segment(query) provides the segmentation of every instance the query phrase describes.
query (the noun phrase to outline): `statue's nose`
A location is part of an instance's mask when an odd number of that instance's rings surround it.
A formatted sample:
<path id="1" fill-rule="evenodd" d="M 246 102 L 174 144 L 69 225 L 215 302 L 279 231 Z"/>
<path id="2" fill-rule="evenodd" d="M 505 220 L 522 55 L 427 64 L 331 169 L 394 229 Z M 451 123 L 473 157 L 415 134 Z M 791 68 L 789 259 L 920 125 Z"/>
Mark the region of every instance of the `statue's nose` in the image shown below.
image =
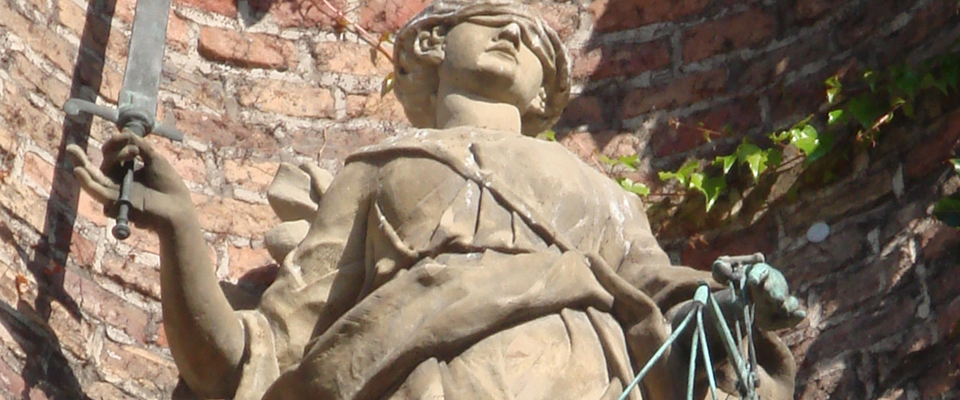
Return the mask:
<path id="1" fill-rule="evenodd" d="M 511 22 L 502 28 L 499 33 L 497 39 L 509 41 L 514 47 L 519 50 L 521 41 L 521 30 L 519 26 L 516 22 Z"/>

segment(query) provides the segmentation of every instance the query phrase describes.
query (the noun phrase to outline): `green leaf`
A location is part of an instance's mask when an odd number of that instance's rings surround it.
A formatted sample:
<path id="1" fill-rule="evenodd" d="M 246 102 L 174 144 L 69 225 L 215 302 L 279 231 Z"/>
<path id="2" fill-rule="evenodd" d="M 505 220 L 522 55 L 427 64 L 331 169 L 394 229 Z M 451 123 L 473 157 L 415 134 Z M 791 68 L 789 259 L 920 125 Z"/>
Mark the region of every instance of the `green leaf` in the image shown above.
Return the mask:
<path id="1" fill-rule="evenodd" d="M 952 164 L 957 174 L 960 175 L 960 158 L 953 158 L 955 159 L 950 159 L 950 161 Z"/>
<path id="2" fill-rule="evenodd" d="M 706 211 L 709 212 L 712 208 L 719 197 L 726 188 L 726 180 L 724 176 L 714 177 L 707 177 L 702 173 L 696 172 L 691 175 L 690 184 L 690 189 L 695 190 L 701 193 L 705 196 L 705 201 Z"/>
<path id="3" fill-rule="evenodd" d="M 556 135 L 555 131 L 551 130 L 547 130 L 537 135 L 537 138 L 548 141 L 552 142 L 556 142 Z"/>
<path id="4" fill-rule="evenodd" d="M 941 66 L 942 80 L 953 89 L 957 88 L 960 81 L 960 56 L 953 54 L 947 55 L 941 60 Z"/>
<path id="5" fill-rule="evenodd" d="M 920 88 L 921 86 L 922 78 L 914 69 L 907 67 L 903 67 L 902 72 L 895 77 L 895 81 L 896 87 L 904 92 L 909 98 L 913 98 Z"/>
<path id="6" fill-rule="evenodd" d="M 766 164 L 767 168 L 775 169 L 780 166 L 783 160 L 783 153 L 781 149 L 777 148 L 772 148 L 767 150 L 767 157 Z"/>
<path id="7" fill-rule="evenodd" d="M 868 84 L 870 88 L 871 92 L 876 92 L 876 86 L 880 79 L 880 76 L 876 72 L 871 70 L 866 70 L 863 75 L 863 78 Z"/>
<path id="8" fill-rule="evenodd" d="M 956 199 L 955 196 L 951 196 L 940 199 L 936 204 L 933 211 L 934 216 L 939 220 L 952 227 L 960 227 L 960 199 Z"/>
<path id="9" fill-rule="evenodd" d="M 622 156 L 617 159 L 617 162 L 627 167 L 632 170 L 636 170 L 639 165 L 639 156 L 636 154 L 626 156 Z"/>
<path id="10" fill-rule="evenodd" d="M 618 161 L 615 159 L 613 159 L 604 154 L 600 154 L 599 157 L 600 162 L 601 162 L 608 165 L 613 165 L 617 164 Z"/>
<path id="11" fill-rule="evenodd" d="M 920 89 L 923 90 L 936 87 L 938 86 L 938 82 L 931 73 L 924 74 L 920 83 Z"/>
<path id="12" fill-rule="evenodd" d="M 833 125 L 841 122 L 844 116 L 844 109 L 836 109 L 828 113 L 828 125 Z"/>
<path id="13" fill-rule="evenodd" d="M 852 116 L 855 119 L 866 129 L 870 129 L 876 120 L 881 114 L 878 106 L 872 96 L 865 95 L 861 95 L 851 99 L 847 104 L 845 112 Z"/>
<path id="14" fill-rule="evenodd" d="M 650 194 L 650 189 L 645 184 L 641 183 L 637 183 L 628 178 L 623 178 L 618 181 L 622 188 L 629 192 L 636 194 L 640 196 L 646 196 Z"/>
<path id="15" fill-rule="evenodd" d="M 813 162 L 821 158 L 829 152 L 833 147 L 835 143 L 835 136 L 829 132 L 821 132 L 819 136 L 819 145 L 813 153 L 808 154 L 803 166 L 809 166 Z"/>
<path id="16" fill-rule="evenodd" d="M 394 73 L 390 72 L 384 79 L 382 82 L 380 93 L 381 97 L 382 97 L 389 93 L 393 89 L 394 83 Z"/>
<path id="17" fill-rule="evenodd" d="M 811 125 L 807 125 L 801 129 L 795 129 L 791 130 L 791 137 L 790 142 L 807 156 L 815 152 L 820 143 L 819 142 L 819 136 L 817 130 Z"/>
<path id="18" fill-rule="evenodd" d="M 722 166 L 723 172 L 726 175 L 735 163 L 737 159 L 736 153 L 731 155 L 721 156 L 717 156 L 715 160 L 714 159 L 714 164 L 717 165 Z"/>
<path id="19" fill-rule="evenodd" d="M 828 103 L 833 104 L 836 97 L 841 92 L 842 88 L 838 75 L 834 75 L 827 79 L 825 82 L 827 89 L 826 91 Z"/>
<path id="20" fill-rule="evenodd" d="M 677 171 L 671 172 L 659 172 L 658 176 L 663 181 L 667 181 L 671 179 L 676 179 L 681 186 L 688 188 L 690 180 L 691 174 L 699 168 L 699 162 L 695 159 L 691 159 L 684 163 Z"/>
<path id="21" fill-rule="evenodd" d="M 767 154 L 757 146 L 750 143 L 745 142 L 740 144 L 736 151 L 737 158 L 741 164 L 747 164 L 755 180 L 759 177 L 759 176 L 766 168 L 766 162 Z"/>

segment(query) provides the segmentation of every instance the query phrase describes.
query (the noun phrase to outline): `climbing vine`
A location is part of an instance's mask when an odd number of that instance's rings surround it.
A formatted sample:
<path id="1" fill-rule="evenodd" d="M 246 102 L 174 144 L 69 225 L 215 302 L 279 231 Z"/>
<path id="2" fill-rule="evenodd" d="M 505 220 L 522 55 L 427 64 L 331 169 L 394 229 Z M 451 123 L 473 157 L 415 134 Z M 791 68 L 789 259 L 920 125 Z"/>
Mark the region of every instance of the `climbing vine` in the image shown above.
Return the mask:
<path id="1" fill-rule="evenodd" d="M 824 82 L 827 106 L 824 112 L 811 114 L 787 129 L 769 133 L 758 142 L 745 137 L 731 153 L 719 155 L 712 160 L 690 159 L 675 170 L 658 172 L 662 181 L 675 184 L 682 192 L 703 195 L 706 212 L 710 212 L 718 200 L 728 192 L 728 183 L 746 172 L 748 182 L 756 184 L 762 175 L 786 170 L 801 163 L 805 167 L 830 153 L 834 149 L 838 136 L 855 132 L 853 143 L 865 146 L 875 146 L 881 138 L 881 128 L 900 118 L 914 119 L 917 98 L 929 92 L 938 92 L 943 95 L 956 95 L 960 81 L 960 53 L 949 53 L 928 60 L 915 66 L 905 63 L 892 66 L 883 70 L 867 70 L 853 78 L 834 75 Z M 635 154 L 614 159 L 601 156 L 602 162 L 635 171 L 640 161 Z M 628 191 L 644 196 L 651 195 L 649 188 L 624 177 L 615 177 L 617 181 Z M 711 136 L 725 134 L 698 126 L 708 140 Z M 960 198 L 954 206 L 960 211 Z M 794 154 L 785 160 L 784 154 Z"/>

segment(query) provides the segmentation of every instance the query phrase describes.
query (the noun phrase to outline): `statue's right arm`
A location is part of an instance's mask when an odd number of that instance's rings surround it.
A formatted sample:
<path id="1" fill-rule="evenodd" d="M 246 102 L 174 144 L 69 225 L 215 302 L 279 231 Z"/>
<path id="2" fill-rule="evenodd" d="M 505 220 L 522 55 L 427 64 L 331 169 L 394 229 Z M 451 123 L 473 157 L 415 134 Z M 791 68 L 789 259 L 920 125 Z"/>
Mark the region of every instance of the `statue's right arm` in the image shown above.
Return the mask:
<path id="1" fill-rule="evenodd" d="M 171 165 L 141 138 L 130 134 L 120 134 L 103 145 L 103 162 L 100 168 L 94 167 L 80 148 L 72 144 L 67 149 L 75 162 L 74 173 L 87 193 L 111 210 L 117 198 L 121 163 L 137 158 L 143 161 L 144 167 L 137 171 L 131 193 L 131 221 L 158 234 L 160 242 L 163 323 L 170 345 L 170 349 L 181 375 L 196 394 L 206 398 L 232 398 L 240 377 L 240 364 L 245 346 L 244 330 L 240 321 L 220 288 L 188 189 Z"/>

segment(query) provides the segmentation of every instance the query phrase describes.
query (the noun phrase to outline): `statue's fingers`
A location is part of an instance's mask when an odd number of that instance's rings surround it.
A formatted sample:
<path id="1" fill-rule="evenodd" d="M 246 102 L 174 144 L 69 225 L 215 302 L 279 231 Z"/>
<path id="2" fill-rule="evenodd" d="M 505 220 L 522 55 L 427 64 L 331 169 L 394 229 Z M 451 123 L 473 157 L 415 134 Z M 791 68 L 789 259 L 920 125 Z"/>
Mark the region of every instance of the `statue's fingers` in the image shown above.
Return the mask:
<path id="1" fill-rule="evenodd" d="M 103 181 L 110 182 L 106 177 L 94 177 L 95 174 L 99 174 L 99 171 L 77 166 L 73 171 L 75 176 L 80 183 L 82 188 L 96 200 L 102 204 L 109 204 L 115 202 L 119 196 L 118 191 L 112 184 L 104 184 Z"/>
<path id="2" fill-rule="evenodd" d="M 96 183 L 107 188 L 116 188 L 116 184 L 105 175 L 104 175 L 100 169 L 94 166 L 85 153 L 79 146 L 72 144 L 67 146 L 66 150 L 69 156 L 72 160 L 76 168 L 82 169 L 86 172 L 85 176 L 91 179 Z"/>

